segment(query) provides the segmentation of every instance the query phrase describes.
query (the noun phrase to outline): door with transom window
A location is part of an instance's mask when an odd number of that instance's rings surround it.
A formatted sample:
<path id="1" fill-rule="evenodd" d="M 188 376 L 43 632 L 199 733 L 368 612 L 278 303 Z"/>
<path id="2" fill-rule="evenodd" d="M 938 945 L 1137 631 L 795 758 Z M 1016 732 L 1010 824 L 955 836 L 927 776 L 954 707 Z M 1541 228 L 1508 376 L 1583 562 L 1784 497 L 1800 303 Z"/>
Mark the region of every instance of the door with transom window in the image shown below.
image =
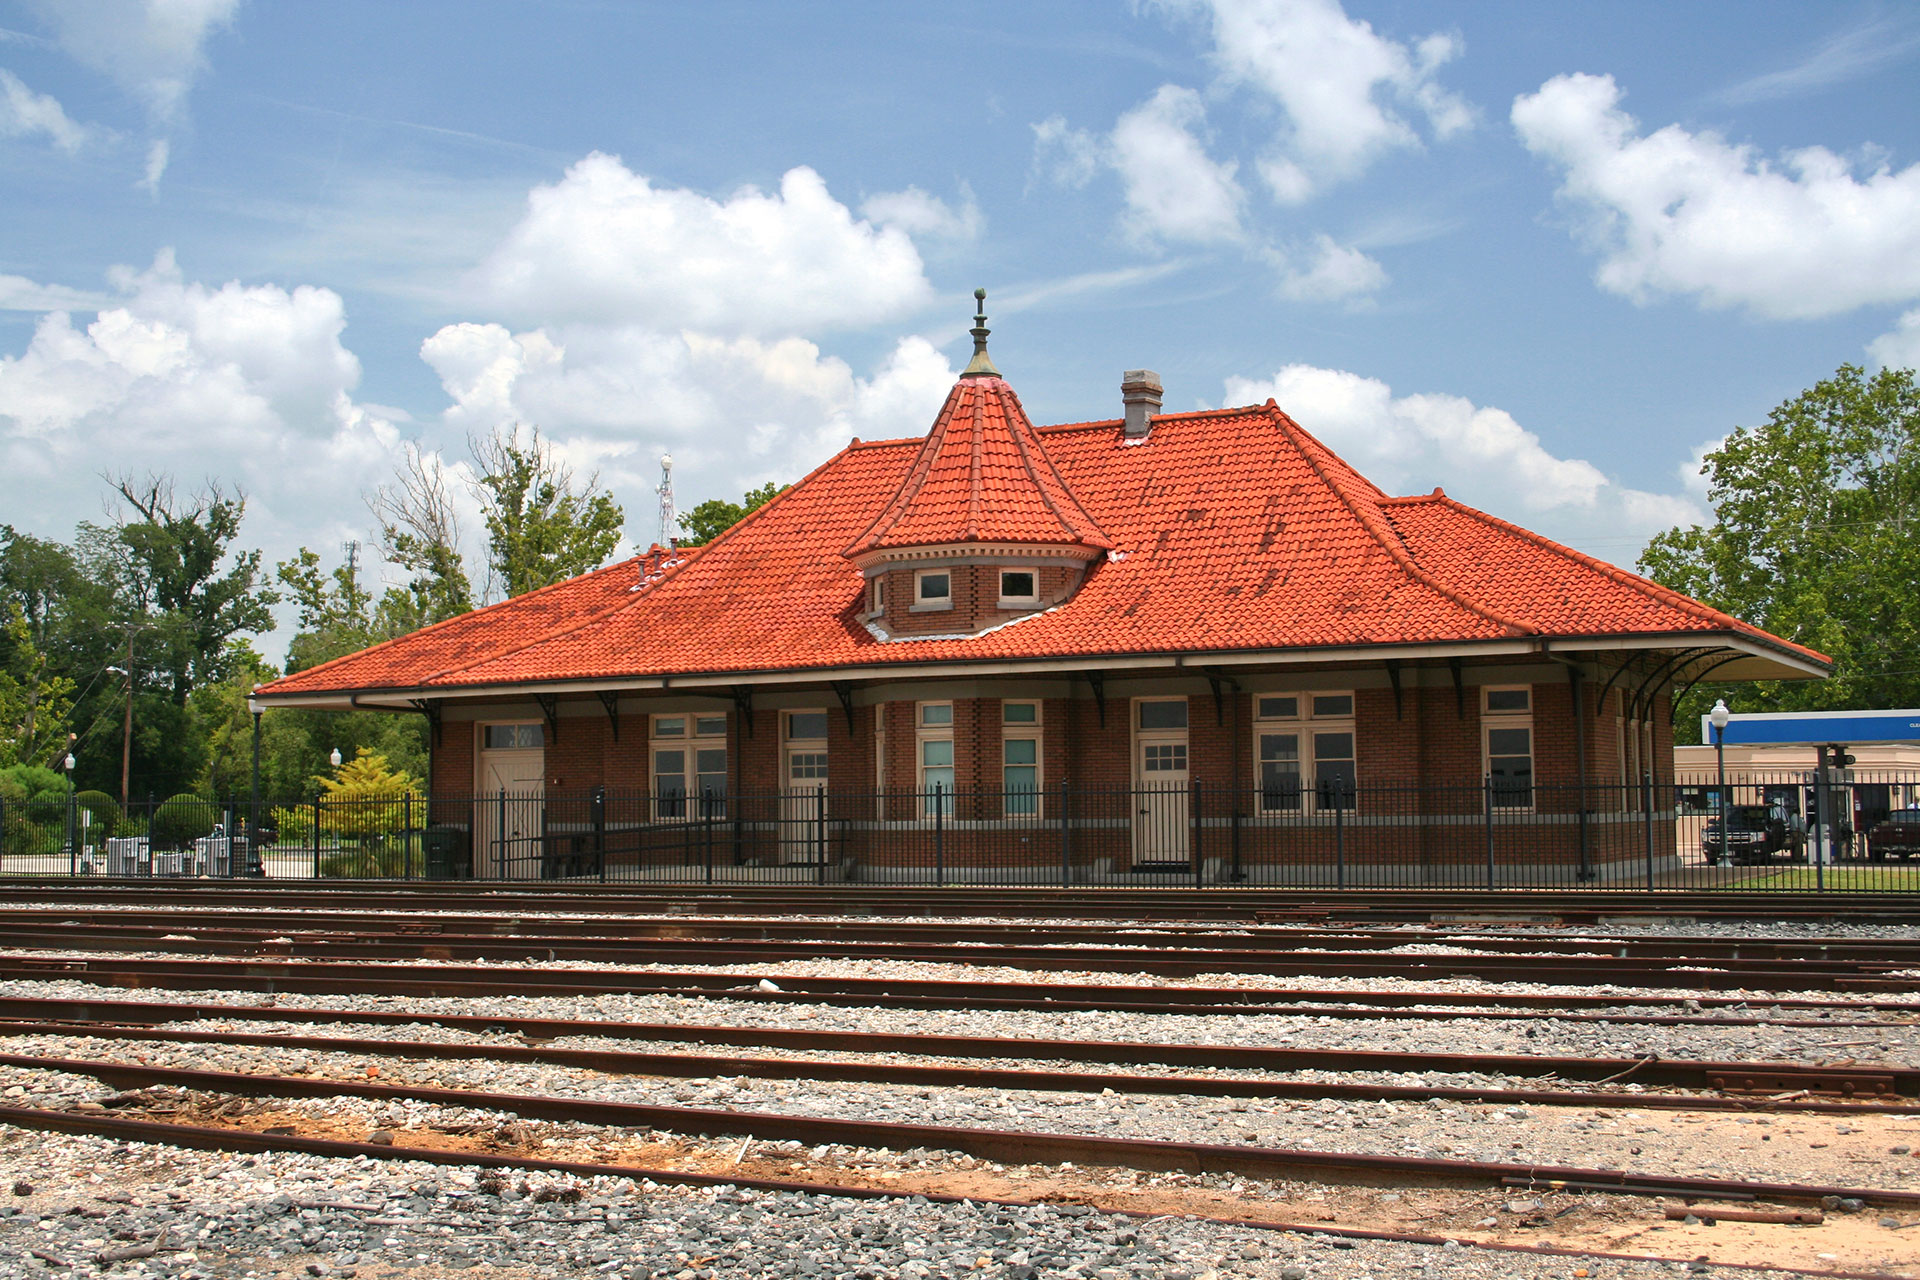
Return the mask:
<path id="1" fill-rule="evenodd" d="M 1137 866 L 1188 862 L 1190 846 L 1190 813 L 1187 699 L 1139 699 L 1134 702 L 1133 862 Z"/>
<path id="2" fill-rule="evenodd" d="M 816 864 L 827 860 L 826 788 L 828 784 L 827 715 L 826 711 L 788 711 L 782 714 L 782 746 L 783 776 L 780 829 L 780 862 L 787 864 Z"/>

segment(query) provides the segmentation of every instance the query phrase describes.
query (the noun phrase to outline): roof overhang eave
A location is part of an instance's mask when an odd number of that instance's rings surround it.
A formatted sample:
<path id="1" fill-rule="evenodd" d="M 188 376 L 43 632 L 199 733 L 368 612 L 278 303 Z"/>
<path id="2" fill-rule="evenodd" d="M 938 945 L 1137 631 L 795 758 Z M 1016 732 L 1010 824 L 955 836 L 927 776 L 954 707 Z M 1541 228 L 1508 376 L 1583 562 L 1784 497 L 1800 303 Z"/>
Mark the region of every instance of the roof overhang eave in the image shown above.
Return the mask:
<path id="1" fill-rule="evenodd" d="M 690 672 L 643 676 L 607 676 L 470 685 L 435 685 L 254 695 L 251 709 L 282 708 L 414 711 L 422 701 L 480 701 L 544 695 L 665 691 L 867 680 L 932 679 L 982 675 L 1034 675 L 1104 671 L 1146 671 L 1229 667 L 1284 666 L 1447 657 L 1488 657 L 1654 650 L 1715 645 L 1744 658 L 1715 674 L 1726 681 L 1820 678 L 1831 668 L 1793 650 L 1735 633 L 1676 632 L 1638 635 L 1530 636 L 1479 640 L 1324 646 L 1260 650 L 1112 653 L 1024 659 L 988 658 L 719 672 Z"/>

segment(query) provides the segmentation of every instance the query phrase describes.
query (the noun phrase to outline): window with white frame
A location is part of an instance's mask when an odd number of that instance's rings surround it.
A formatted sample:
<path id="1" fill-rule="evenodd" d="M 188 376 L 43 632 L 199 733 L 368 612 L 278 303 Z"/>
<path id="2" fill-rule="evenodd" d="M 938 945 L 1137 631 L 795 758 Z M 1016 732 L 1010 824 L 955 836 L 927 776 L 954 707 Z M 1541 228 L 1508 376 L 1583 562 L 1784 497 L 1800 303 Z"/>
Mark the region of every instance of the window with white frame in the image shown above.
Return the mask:
<path id="1" fill-rule="evenodd" d="M 659 818 L 716 817 L 724 816 L 728 775 L 726 715 L 677 714 L 651 716 L 651 733 L 655 816 Z"/>
<path id="2" fill-rule="evenodd" d="M 1007 700 L 1002 703 L 1003 810 L 1006 816 L 1039 816 L 1041 811 L 1042 776 L 1041 770 L 1042 723 L 1040 702 L 1033 700 Z"/>
<path id="3" fill-rule="evenodd" d="M 916 707 L 916 746 L 919 788 L 923 794 L 922 809 L 924 815 L 930 817 L 938 813 L 948 817 L 954 813 L 954 790 L 956 782 L 953 725 L 953 704 L 949 702 L 921 702 Z"/>
<path id="4" fill-rule="evenodd" d="M 1280 814 L 1355 808 L 1357 784 L 1353 694 L 1346 692 L 1307 692 L 1255 695 L 1254 747 L 1259 776 L 1259 807 L 1263 813 Z"/>
<path id="5" fill-rule="evenodd" d="M 874 706 L 874 750 L 876 790 L 884 791 L 887 786 L 887 704 L 879 703 Z"/>
<path id="6" fill-rule="evenodd" d="M 1530 809 L 1533 805 L 1533 721 L 1530 686 L 1487 686 L 1482 691 L 1483 757 L 1493 808 Z"/>
<path id="7" fill-rule="evenodd" d="M 999 575 L 999 602 L 1001 606 L 1038 604 L 1037 583 L 1037 573 L 1031 569 L 1021 570 L 1002 570 Z"/>
<path id="8" fill-rule="evenodd" d="M 490 724 L 485 726 L 483 733 L 483 746 L 490 750 L 513 749 L 540 749 L 544 744 L 543 726 L 539 724 Z"/>
<path id="9" fill-rule="evenodd" d="M 952 584 L 951 574 L 947 569 L 935 570 L 919 570 L 915 572 L 915 606 L 929 608 L 951 606 Z"/>
<path id="10" fill-rule="evenodd" d="M 872 615 L 879 615 L 885 612 L 886 596 L 886 580 L 883 573 L 870 579 L 868 583 L 868 612 Z"/>

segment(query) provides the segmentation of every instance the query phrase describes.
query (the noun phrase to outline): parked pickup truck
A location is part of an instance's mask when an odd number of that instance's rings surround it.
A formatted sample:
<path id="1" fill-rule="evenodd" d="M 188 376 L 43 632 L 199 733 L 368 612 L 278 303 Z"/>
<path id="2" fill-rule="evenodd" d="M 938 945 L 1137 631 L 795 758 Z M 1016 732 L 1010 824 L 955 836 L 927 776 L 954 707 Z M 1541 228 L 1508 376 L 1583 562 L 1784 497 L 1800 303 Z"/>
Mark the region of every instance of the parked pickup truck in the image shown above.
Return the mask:
<path id="1" fill-rule="evenodd" d="M 1867 857 L 1872 860 L 1885 860 L 1889 858 L 1908 859 L 1920 853 L 1920 808 L 1906 808 L 1891 812 L 1887 817 L 1870 829 L 1867 836 Z"/>
<path id="2" fill-rule="evenodd" d="M 1724 846 L 1721 834 L 1721 817 L 1709 817 L 1702 835 L 1702 853 L 1708 865 L 1718 865 L 1724 850 L 1728 863 L 1738 865 L 1772 861 L 1776 854 L 1785 853 L 1794 861 L 1805 860 L 1806 833 L 1782 813 L 1765 805 L 1736 805 L 1730 807 Z M 1920 838 L 1920 827 L 1915 827 L 1915 835 Z"/>

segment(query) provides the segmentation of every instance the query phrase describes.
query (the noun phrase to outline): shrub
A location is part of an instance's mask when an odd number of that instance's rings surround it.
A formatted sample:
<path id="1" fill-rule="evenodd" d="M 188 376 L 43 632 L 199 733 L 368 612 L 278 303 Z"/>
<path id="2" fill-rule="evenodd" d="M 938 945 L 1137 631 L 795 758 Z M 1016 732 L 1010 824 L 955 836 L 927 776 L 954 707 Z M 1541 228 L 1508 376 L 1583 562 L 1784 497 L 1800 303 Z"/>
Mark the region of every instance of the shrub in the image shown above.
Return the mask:
<path id="1" fill-rule="evenodd" d="M 85 825 L 85 834 L 89 842 L 97 843 L 113 833 L 122 822 L 122 814 L 116 801 L 106 793 L 96 790 L 87 790 L 76 793 L 74 800 L 77 807 L 86 811 L 91 816 L 91 822 Z"/>
<path id="2" fill-rule="evenodd" d="M 153 843 L 160 848 L 186 850 L 195 840 L 209 835 L 217 821 L 217 811 L 213 803 L 190 793 L 182 793 L 165 800 L 153 813 L 150 832 Z"/>

